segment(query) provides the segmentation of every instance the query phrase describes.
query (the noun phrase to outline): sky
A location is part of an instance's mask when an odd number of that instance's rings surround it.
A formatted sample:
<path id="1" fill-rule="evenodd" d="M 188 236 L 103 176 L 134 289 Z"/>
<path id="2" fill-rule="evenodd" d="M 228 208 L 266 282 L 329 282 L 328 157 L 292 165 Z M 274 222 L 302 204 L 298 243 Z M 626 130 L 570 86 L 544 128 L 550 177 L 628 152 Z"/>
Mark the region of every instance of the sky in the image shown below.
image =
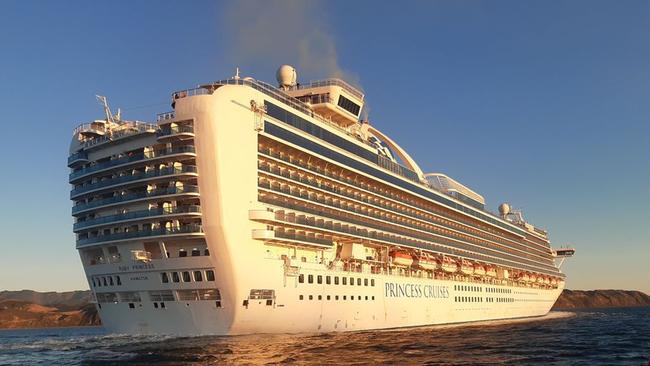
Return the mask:
<path id="1" fill-rule="evenodd" d="M 4 160 L 0 194 L 6 209 L 0 213 L 0 290 L 34 289 L 47 292 L 88 288 L 74 243 L 66 161 L 73 127 L 103 115 L 94 94 L 106 95 L 113 108 L 121 107 L 123 118 L 154 121 L 156 113 L 168 111 L 171 92 L 232 76 L 239 65 L 242 75 L 274 83 L 277 66 L 286 63 L 296 66 L 300 82 L 335 76 L 342 77 L 365 91 L 370 121 L 404 147 L 426 172 L 443 172 L 482 194 L 493 212 L 502 201 L 522 210 L 528 221 L 549 231 L 554 247 L 569 245 L 577 249 L 576 256 L 563 264 L 568 289 L 635 289 L 650 292 L 650 1 L 457 1 L 253 1 L 231 2 L 197 1 L 4 1 L 0 13 L 0 98 L 2 137 L 0 152 Z"/>

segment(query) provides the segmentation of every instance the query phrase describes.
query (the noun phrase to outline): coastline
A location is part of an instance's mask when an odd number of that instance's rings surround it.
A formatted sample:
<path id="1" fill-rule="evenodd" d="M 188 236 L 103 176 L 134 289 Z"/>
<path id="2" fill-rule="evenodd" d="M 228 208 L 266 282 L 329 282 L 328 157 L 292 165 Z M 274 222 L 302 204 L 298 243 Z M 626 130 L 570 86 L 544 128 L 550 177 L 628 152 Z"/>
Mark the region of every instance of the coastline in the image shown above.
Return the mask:
<path id="1" fill-rule="evenodd" d="M 88 327 L 101 327 L 101 320 L 98 316 L 94 305 L 90 303 L 91 297 L 90 291 L 75 291 L 59 293 L 53 292 L 42 293 L 28 290 L 21 291 L 0 291 L 0 330 L 59 328 Z M 650 296 L 640 291 L 626 290 L 571 290 L 565 289 L 550 311 L 609 308 L 650 307 Z"/>

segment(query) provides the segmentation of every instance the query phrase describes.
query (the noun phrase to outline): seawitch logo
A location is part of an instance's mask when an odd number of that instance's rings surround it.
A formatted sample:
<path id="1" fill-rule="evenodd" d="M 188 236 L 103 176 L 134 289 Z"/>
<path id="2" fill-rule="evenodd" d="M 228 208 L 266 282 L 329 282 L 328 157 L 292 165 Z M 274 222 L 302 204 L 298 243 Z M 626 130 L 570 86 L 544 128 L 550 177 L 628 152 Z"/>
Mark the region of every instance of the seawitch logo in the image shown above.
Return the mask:
<path id="1" fill-rule="evenodd" d="M 412 284 L 400 284 L 387 282 L 385 285 L 385 297 L 393 297 L 397 298 L 401 297 L 414 298 L 449 298 L 449 291 L 447 286 Z"/>

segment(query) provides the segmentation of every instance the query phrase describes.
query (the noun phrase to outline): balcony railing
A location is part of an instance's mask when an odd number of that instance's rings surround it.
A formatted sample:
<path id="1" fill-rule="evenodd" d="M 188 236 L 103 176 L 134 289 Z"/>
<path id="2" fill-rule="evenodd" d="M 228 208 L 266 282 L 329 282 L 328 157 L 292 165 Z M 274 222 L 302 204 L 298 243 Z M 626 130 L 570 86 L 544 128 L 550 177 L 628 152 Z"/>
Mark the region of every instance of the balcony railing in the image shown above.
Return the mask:
<path id="1" fill-rule="evenodd" d="M 149 172 L 131 175 L 123 176 L 105 180 L 95 183 L 73 189 L 70 194 L 72 198 L 81 194 L 102 188 L 140 180 L 159 177 L 197 172 L 196 166 L 184 166 L 179 168 L 171 167 L 156 170 Z"/>
<path id="2" fill-rule="evenodd" d="M 162 189 L 158 189 L 148 192 L 134 193 L 120 196 L 97 200 L 91 202 L 74 205 L 72 211 L 72 215 L 94 208 L 106 206 L 118 203 L 122 203 L 134 200 L 178 194 L 193 193 L 198 193 L 199 191 L 198 186 L 189 185 L 185 185 L 182 187 L 174 187 Z"/>
<path id="3" fill-rule="evenodd" d="M 171 235 L 192 234 L 203 234 L 202 225 L 188 225 L 176 228 L 165 228 L 118 233 L 111 234 L 82 239 L 77 240 L 77 246 L 82 246 L 95 243 L 120 240 L 135 239 L 145 237 L 154 237 Z"/>
<path id="4" fill-rule="evenodd" d="M 82 150 L 75 153 L 74 153 L 68 157 L 68 167 L 72 166 L 75 162 L 80 161 L 88 161 L 88 157 L 86 152 Z"/>
<path id="5" fill-rule="evenodd" d="M 165 121 L 167 120 L 171 120 L 175 118 L 175 111 L 169 111 L 171 112 L 166 112 L 157 114 L 157 122 Z"/>
<path id="6" fill-rule="evenodd" d="M 157 150 L 147 154 L 143 153 L 137 153 L 121 158 L 99 163 L 90 167 L 75 171 L 69 174 L 69 178 L 71 183 L 76 179 L 94 172 L 104 170 L 113 167 L 138 161 L 158 158 L 164 156 L 185 153 L 195 153 L 195 149 L 194 146 L 181 146 L 176 148 Z"/>
<path id="7" fill-rule="evenodd" d="M 159 208 L 147 210 L 143 210 L 101 217 L 83 221 L 76 222 L 73 226 L 74 231 L 93 226 L 110 223 L 145 218 L 167 215 L 173 215 L 197 213 L 201 212 L 200 206 L 194 205 L 189 206 L 184 206 L 169 208 Z"/>
<path id="8" fill-rule="evenodd" d="M 177 125 L 179 126 L 167 127 L 161 128 L 158 132 L 158 137 L 171 136 L 181 134 L 194 134 L 194 130 L 193 126 L 183 125 Z"/>

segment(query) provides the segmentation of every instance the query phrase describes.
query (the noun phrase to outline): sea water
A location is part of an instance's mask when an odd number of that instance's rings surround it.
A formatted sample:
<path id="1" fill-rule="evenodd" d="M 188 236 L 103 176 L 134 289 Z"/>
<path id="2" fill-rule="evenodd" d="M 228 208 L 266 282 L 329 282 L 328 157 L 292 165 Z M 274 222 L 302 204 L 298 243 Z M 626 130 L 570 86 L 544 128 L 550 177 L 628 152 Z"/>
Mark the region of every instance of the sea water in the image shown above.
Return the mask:
<path id="1" fill-rule="evenodd" d="M 133 336 L 108 334 L 100 327 L 12 330 L 0 330 L 0 365 L 138 365 L 145 364 L 168 365 L 368 365 L 607 365 L 648 365 L 650 358 L 650 308 L 627 308 L 552 312 L 543 318 L 499 321 L 390 330 L 322 334 L 178 337 L 166 336 Z"/>

